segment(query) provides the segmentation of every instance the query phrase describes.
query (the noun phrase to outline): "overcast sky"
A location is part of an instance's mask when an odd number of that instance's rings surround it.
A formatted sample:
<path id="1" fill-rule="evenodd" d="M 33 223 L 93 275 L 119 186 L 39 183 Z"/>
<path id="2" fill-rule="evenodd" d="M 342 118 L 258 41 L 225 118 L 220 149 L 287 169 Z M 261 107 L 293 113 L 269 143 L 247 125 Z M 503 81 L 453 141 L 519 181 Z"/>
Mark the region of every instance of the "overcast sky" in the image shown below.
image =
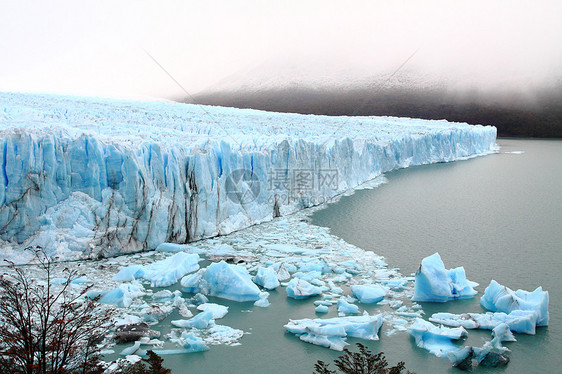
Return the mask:
<path id="1" fill-rule="evenodd" d="M 0 0 L 0 90 L 65 93 L 120 97 L 176 97 L 183 92 L 145 53 L 146 49 L 189 92 L 193 94 L 236 72 L 271 60 L 301 65 L 318 65 L 340 67 L 358 67 L 373 74 L 393 70 L 418 49 L 408 66 L 427 73 L 447 75 L 450 79 L 471 80 L 493 84 L 514 77 L 526 77 L 534 83 L 541 82 L 562 72 L 562 1 L 552 1 L 251 1 L 44 1 Z"/>

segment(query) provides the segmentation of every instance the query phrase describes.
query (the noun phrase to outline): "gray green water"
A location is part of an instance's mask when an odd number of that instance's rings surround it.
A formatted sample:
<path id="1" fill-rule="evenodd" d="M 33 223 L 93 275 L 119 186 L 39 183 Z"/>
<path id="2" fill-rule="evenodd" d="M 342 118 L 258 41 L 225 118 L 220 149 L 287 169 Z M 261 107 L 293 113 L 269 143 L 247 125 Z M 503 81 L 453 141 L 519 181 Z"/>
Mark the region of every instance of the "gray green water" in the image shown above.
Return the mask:
<path id="1" fill-rule="evenodd" d="M 535 336 L 517 335 L 518 342 L 505 344 L 511 349 L 511 363 L 504 369 L 477 369 L 477 372 L 536 373 L 560 372 L 561 361 L 559 351 L 562 346 L 562 307 L 559 276 L 562 263 L 560 252 L 562 241 L 562 141 L 522 140 L 501 139 L 501 153 L 460 162 L 416 167 L 387 174 L 388 183 L 372 190 L 357 191 L 311 216 L 312 223 L 331 228 L 332 233 L 362 248 L 386 256 L 389 266 L 400 267 L 404 276 L 414 272 L 423 257 L 439 251 L 447 268 L 464 265 L 469 279 L 480 283 L 476 299 L 439 304 L 422 304 L 427 317 L 437 311 L 461 312 L 480 312 L 479 297 L 492 278 L 509 287 L 531 290 L 541 285 L 550 292 L 550 325 L 546 328 L 540 328 Z M 285 333 L 283 327 L 290 319 L 315 317 L 311 303 L 289 299 L 282 288 L 270 294 L 271 306 L 264 309 L 253 307 L 252 303 L 239 303 L 210 297 L 211 301 L 231 307 L 229 313 L 219 323 L 251 333 L 242 338 L 239 346 L 214 346 L 206 352 L 165 357 L 165 365 L 177 373 L 312 373 L 315 360 L 331 361 L 342 353 L 302 342 L 297 337 Z M 375 352 L 384 351 L 391 365 L 403 359 L 409 369 L 418 373 L 456 372 L 447 360 L 437 358 L 418 348 L 406 332 L 387 337 L 383 330 L 380 342 L 362 341 Z M 480 346 L 490 338 L 490 332 L 470 330 L 467 344 Z M 162 323 L 159 329 L 165 334 L 170 327 L 169 321 L 181 317 L 174 315 Z M 373 315 L 378 306 L 364 308 Z M 525 151 L 521 154 L 504 153 L 512 151 Z M 331 310 L 327 317 L 335 316 L 335 311 Z M 352 344 L 359 340 L 349 339 Z"/>
<path id="2" fill-rule="evenodd" d="M 447 268 L 464 265 L 469 279 L 480 283 L 476 299 L 439 304 L 422 303 L 426 316 L 438 311 L 448 311 L 453 313 L 482 311 L 479 302 L 479 297 L 492 278 L 511 288 L 531 290 L 542 285 L 550 294 L 550 325 L 546 328 L 539 328 L 535 336 L 517 335 L 518 341 L 507 345 L 512 351 L 510 364 L 504 369 L 477 370 L 484 372 L 527 373 L 561 373 L 562 325 L 562 296 L 560 279 L 562 262 L 562 141 L 500 139 L 501 153 L 466 161 L 410 168 L 387 174 L 388 183 L 374 190 L 357 191 L 353 196 L 346 197 L 313 215 L 312 223 L 331 228 L 332 233 L 355 245 L 386 257 L 389 264 L 400 268 L 403 274 L 409 274 L 417 269 L 420 259 L 438 250 Z M 375 349 L 385 351 L 391 362 L 398 359 L 406 361 L 408 367 L 419 373 L 442 372 L 449 370 L 447 361 L 420 353 L 407 339 L 386 339 L 382 337 L 381 342 L 369 345 Z M 469 331 L 469 339 L 480 346 L 483 338 L 489 338 L 489 332 Z M 521 155 L 505 152 L 524 151 Z"/>

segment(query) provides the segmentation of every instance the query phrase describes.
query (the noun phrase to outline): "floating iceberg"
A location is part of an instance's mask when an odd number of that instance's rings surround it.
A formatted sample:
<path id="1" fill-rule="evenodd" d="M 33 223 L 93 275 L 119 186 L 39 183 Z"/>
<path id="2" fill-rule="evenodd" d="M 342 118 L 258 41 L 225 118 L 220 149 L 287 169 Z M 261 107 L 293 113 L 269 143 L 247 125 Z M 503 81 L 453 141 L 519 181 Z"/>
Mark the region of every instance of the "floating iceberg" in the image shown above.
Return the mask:
<path id="1" fill-rule="evenodd" d="M 338 314 L 341 317 L 348 315 L 359 314 L 359 308 L 357 305 L 351 304 L 344 299 L 343 298 L 339 300 L 337 304 Z"/>
<path id="2" fill-rule="evenodd" d="M 218 304 L 212 303 L 205 303 L 198 306 L 197 307 L 198 310 L 203 311 L 210 311 L 213 317 L 211 318 L 218 319 L 223 318 L 228 312 L 229 307 Z"/>
<path id="3" fill-rule="evenodd" d="M 494 279 L 486 289 L 480 301 L 481 305 L 485 308 L 494 312 L 501 312 L 510 313 L 517 310 L 526 311 L 534 311 L 537 315 L 536 326 L 547 326 L 549 321 L 549 314 L 548 310 L 549 300 L 549 296 L 548 291 L 543 291 L 541 286 L 532 292 L 521 290 L 513 291 L 507 287 L 499 285 Z"/>
<path id="4" fill-rule="evenodd" d="M 370 303 L 376 303 L 384 299 L 384 297 L 386 294 L 386 290 L 378 285 L 352 285 L 351 290 L 353 294 L 360 302 L 365 304 Z"/>
<path id="5" fill-rule="evenodd" d="M 468 335 L 466 331 L 463 327 L 452 328 L 442 327 L 438 327 L 429 322 L 418 317 L 409 330 L 410 335 L 414 337 L 417 346 L 426 350 L 438 357 L 446 357 L 449 352 L 455 352 L 460 348 L 451 341 L 458 340 Z"/>
<path id="6" fill-rule="evenodd" d="M 197 336 L 190 332 L 183 331 L 180 337 L 174 338 L 173 341 L 177 344 L 184 348 L 180 349 L 170 350 L 153 350 L 156 354 L 161 355 L 165 355 L 178 354 L 198 352 L 210 350 L 205 343 L 201 338 Z"/>
<path id="7" fill-rule="evenodd" d="M 187 328 L 204 329 L 214 326 L 214 315 L 211 309 L 200 313 L 188 320 L 175 320 L 171 321 L 171 324 L 177 327 Z"/>
<path id="8" fill-rule="evenodd" d="M 92 98 L 6 93 L 0 93 L 0 187 L 0 238 L 16 249 L 39 245 L 62 259 L 101 257 L 123 253 L 154 249 L 162 243 L 184 243 L 203 238 L 225 234 L 320 203 L 391 170 L 416 165 L 448 161 L 489 153 L 495 149 L 496 128 L 441 121 L 384 117 L 336 117 L 275 113 L 259 111 L 158 102 L 138 102 Z M 325 178 L 315 181 L 314 188 L 305 194 L 296 191 L 292 199 L 275 199 L 276 195 L 292 196 L 291 181 L 281 180 L 268 190 L 270 172 L 279 170 L 290 176 L 294 170 L 313 170 L 312 176 L 319 176 L 318 166 L 326 172 Z M 296 253 L 293 248 L 279 246 L 271 250 Z M 168 245 L 160 249 L 174 251 L 181 248 Z"/>
<path id="9" fill-rule="evenodd" d="M 423 259 L 419 268 L 415 276 L 415 284 L 413 301 L 440 302 L 473 297 L 477 292 L 473 288 L 479 284 L 467 280 L 463 267 L 447 270 L 439 254 L 437 253 Z"/>
<path id="10" fill-rule="evenodd" d="M 265 268 L 263 267 L 259 267 L 256 275 L 254 278 L 254 282 L 259 285 L 266 289 L 271 290 L 277 288 L 280 284 L 278 279 L 277 274 L 274 269 L 275 268 L 269 267 Z"/>
<path id="11" fill-rule="evenodd" d="M 214 296 L 236 301 L 255 301 L 259 300 L 261 291 L 253 282 L 246 268 L 239 265 L 228 264 L 222 260 L 221 262 L 212 264 L 208 267 L 200 270 L 196 273 L 184 277 L 181 281 L 182 291 L 192 293 L 200 293 L 206 295 Z"/>
<path id="12" fill-rule="evenodd" d="M 502 324 L 507 324 L 511 331 L 520 333 L 531 334 L 535 334 L 537 319 L 537 314 L 533 311 L 515 310 L 508 314 L 502 312 L 472 313 L 457 314 L 445 313 L 435 313 L 428 319 L 432 322 L 454 327 L 462 326 L 466 329 L 487 329 L 491 330 Z"/>
<path id="13" fill-rule="evenodd" d="M 309 297 L 318 295 L 322 293 L 322 288 L 318 287 L 311 284 L 305 280 L 298 278 L 293 278 L 288 284 L 286 288 L 287 296 L 296 299 L 304 299 Z"/>
<path id="14" fill-rule="evenodd" d="M 146 294 L 143 286 L 139 283 L 131 283 L 127 284 L 122 284 L 110 291 L 106 292 L 101 292 L 92 291 L 88 292 L 87 297 L 93 298 L 99 295 L 101 296 L 99 300 L 100 303 L 110 304 L 114 304 L 120 307 L 129 307 L 136 298 L 143 296 Z"/>
<path id="15" fill-rule="evenodd" d="M 168 287 L 178 282 L 180 278 L 187 274 L 195 271 L 199 269 L 198 261 L 200 260 L 198 254 L 188 254 L 184 252 L 179 252 L 174 255 L 146 266 L 138 265 L 131 265 L 122 269 L 114 276 L 114 280 L 121 281 L 127 281 L 142 278 L 151 282 L 153 287 Z"/>
<path id="16" fill-rule="evenodd" d="M 291 320 L 288 324 L 284 326 L 287 331 L 296 335 L 302 340 L 309 343 L 326 347 L 335 350 L 342 351 L 348 345 L 346 337 L 351 337 L 368 340 L 379 340 L 378 333 L 383 322 L 382 315 L 380 314 L 373 316 L 366 314 L 362 316 L 354 316 L 324 319 L 313 319 Z"/>
<path id="17" fill-rule="evenodd" d="M 490 367 L 504 366 L 508 364 L 510 360 L 506 354 L 509 350 L 500 344 L 504 341 L 516 341 L 507 324 L 500 324 L 492 330 L 493 337 L 492 341 L 488 341 L 481 348 L 469 346 L 463 348 L 456 351 L 447 352 L 447 356 L 454 366 L 462 370 L 472 370 L 472 359 L 476 360 L 480 365 Z"/>

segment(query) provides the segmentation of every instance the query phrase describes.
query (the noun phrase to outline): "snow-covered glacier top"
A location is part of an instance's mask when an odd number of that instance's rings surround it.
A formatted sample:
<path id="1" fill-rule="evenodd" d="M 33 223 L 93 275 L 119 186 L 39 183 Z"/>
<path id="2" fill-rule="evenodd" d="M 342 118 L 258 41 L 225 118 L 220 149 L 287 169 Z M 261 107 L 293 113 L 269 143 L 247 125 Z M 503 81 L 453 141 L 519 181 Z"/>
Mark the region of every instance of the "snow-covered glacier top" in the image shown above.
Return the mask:
<path id="1" fill-rule="evenodd" d="M 181 145 L 190 149 L 204 148 L 209 141 L 217 140 L 229 142 L 232 149 L 256 149 L 276 143 L 283 139 L 304 139 L 316 142 L 332 142 L 337 139 L 350 138 L 356 142 L 367 141 L 389 142 L 403 136 L 425 135 L 440 132 L 449 132 L 454 129 L 467 129 L 474 128 L 465 123 L 392 117 L 372 117 L 327 116 L 269 112 L 250 109 L 243 109 L 164 102 L 147 102 L 81 97 L 0 93 L 1 110 L 0 129 L 3 135 L 18 128 L 39 133 L 63 130 L 69 136 L 79 136 L 83 134 L 90 134 L 107 143 L 118 143 L 124 146 L 137 147 L 144 143 L 158 143 L 161 147 Z"/>
<path id="2" fill-rule="evenodd" d="M 202 238 L 223 234 L 318 204 L 391 170 L 408 166 L 455 160 L 491 152 L 495 149 L 496 128 L 488 126 L 471 126 L 467 124 L 393 117 L 338 117 L 274 113 L 261 111 L 163 102 L 140 102 L 91 98 L 11 93 L 0 93 L 0 237 L 4 254 L 38 244 L 64 258 L 105 255 L 151 249 L 164 242 L 183 243 Z"/>

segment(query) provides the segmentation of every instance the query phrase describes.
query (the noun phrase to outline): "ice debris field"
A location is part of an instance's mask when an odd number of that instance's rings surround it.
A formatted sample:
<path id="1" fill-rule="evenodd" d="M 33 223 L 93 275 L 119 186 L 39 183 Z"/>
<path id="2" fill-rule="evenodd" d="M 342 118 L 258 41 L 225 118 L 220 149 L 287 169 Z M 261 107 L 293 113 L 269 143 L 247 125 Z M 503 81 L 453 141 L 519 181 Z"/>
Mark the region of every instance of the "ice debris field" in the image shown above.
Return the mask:
<path id="1" fill-rule="evenodd" d="M 538 288 L 532 292 L 520 290 L 514 291 L 492 280 L 479 299 L 486 312 L 458 314 L 434 313 L 427 320 L 421 305 L 415 301 L 417 294 L 440 304 L 475 296 L 474 283 L 467 279 L 463 268 L 446 269 L 438 253 L 423 259 L 417 273 L 405 277 L 397 269 L 389 268 L 382 257 L 352 245 L 329 233 L 328 229 L 306 223 L 306 212 L 300 212 L 223 236 L 181 245 L 169 243 L 159 246 L 156 251 L 126 255 L 87 263 L 86 275 L 73 284 L 72 289 L 77 292 L 89 285 L 94 285 L 87 297 L 101 296 L 100 302 L 118 309 L 112 332 L 105 343 L 105 355 L 117 354 L 134 361 L 151 349 L 161 355 L 192 353 L 211 349 L 215 344 L 240 345 L 248 332 L 220 323 L 229 312 L 229 306 L 220 304 L 230 300 L 244 304 L 245 311 L 251 312 L 253 308 L 268 308 L 270 292 L 278 292 L 309 306 L 310 317 L 277 322 L 297 340 L 340 351 L 350 344 L 349 338 L 367 340 L 392 339 L 394 335 L 408 333 L 412 338 L 412 344 L 463 369 L 471 369 L 475 363 L 488 366 L 506 365 L 509 361 L 508 348 L 502 343 L 516 341 L 515 334 L 534 334 L 537 328 L 548 325 L 548 292 Z M 462 345 L 471 329 L 491 330 L 489 339 L 480 346 Z M 56 264 L 58 271 L 71 266 L 84 266 L 77 262 Z"/>
<path id="2" fill-rule="evenodd" d="M 261 111 L 160 102 L 140 102 L 47 95 L 0 93 L 0 236 L 3 256 L 19 262 L 27 262 L 20 249 L 38 244 L 61 259 L 95 258 L 154 249 L 162 243 L 183 243 L 224 234 L 319 204 L 391 170 L 416 165 L 451 161 L 493 152 L 496 148 L 496 127 L 438 121 L 388 117 L 336 117 L 274 113 Z"/>
<path id="3" fill-rule="evenodd" d="M 0 93 L 0 121 L 2 168 L 0 175 L 0 232 L 2 257 L 26 263 L 24 247 L 38 245 L 62 259 L 99 259 L 88 263 L 86 274 L 71 284 L 74 291 L 93 284 L 87 297 L 100 297 L 100 303 L 119 309 L 112 331 L 106 342 L 106 354 L 118 353 L 131 359 L 151 349 L 162 355 L 205 351 L 217 344 L 238 345 L 248 332 L 219 323 L 230 311 L 220 300 L 240 302 L 251 308 L 268 308 L 270 292 L 284 292 L 287 298 L 311 305 L 311 318 L 285 320 L 283 326 L 296 340 L 342 351 L 350 338 L 372 340 L 391 338 L 396 333 L 410 333 L 413 343 L 438 357 L 448 358 L 456 367 L 470 369 L 474 361 L 492 367 L 509 362 L 503 342 L 515 340 L 514 333 L 534 334 L 537 327 L 548 325 L 548 291 L 513 291 L 492 280 L 481 297 L 481 305 L 489 312 L 460 314 L 436 313 L 426 320 L 420 302 L 446 302 L 475 297 L 477 284 L 468 280 L 463 267 L 447 270 L 438 253 L 423 259 L 416 274 L 404 277 L 397 269 L 389 268 L 382 257 L 354 246 L 330 234 L 327 229 L 308 224 L 303 210 L 340 195 L 380 176 L 383 172 L 414 165 L 458 160 L 495 151 L 496 128 L 437 121 L 380 117 L 334 117 L 310 116 L 166 103 L 144 103 L 85 98 Z M 336 171 L 336 183 L 320 184 L 304 191 L 288 177 L 294 170 Z M 479 347 L 461 345 L 470 328 L 492 330 L 490 340 Z M 233 175 L 239 170 L 250 171 L 252 178 L 234 180 L 236 194 L 229 195 Z M 67 266 L 80 266 L 79 261 L 56 265 L 60 272 Z M 272 173 L 288 178 L 271 184 Z M 167 321 L 169 329 L 158 328 Z"/>

